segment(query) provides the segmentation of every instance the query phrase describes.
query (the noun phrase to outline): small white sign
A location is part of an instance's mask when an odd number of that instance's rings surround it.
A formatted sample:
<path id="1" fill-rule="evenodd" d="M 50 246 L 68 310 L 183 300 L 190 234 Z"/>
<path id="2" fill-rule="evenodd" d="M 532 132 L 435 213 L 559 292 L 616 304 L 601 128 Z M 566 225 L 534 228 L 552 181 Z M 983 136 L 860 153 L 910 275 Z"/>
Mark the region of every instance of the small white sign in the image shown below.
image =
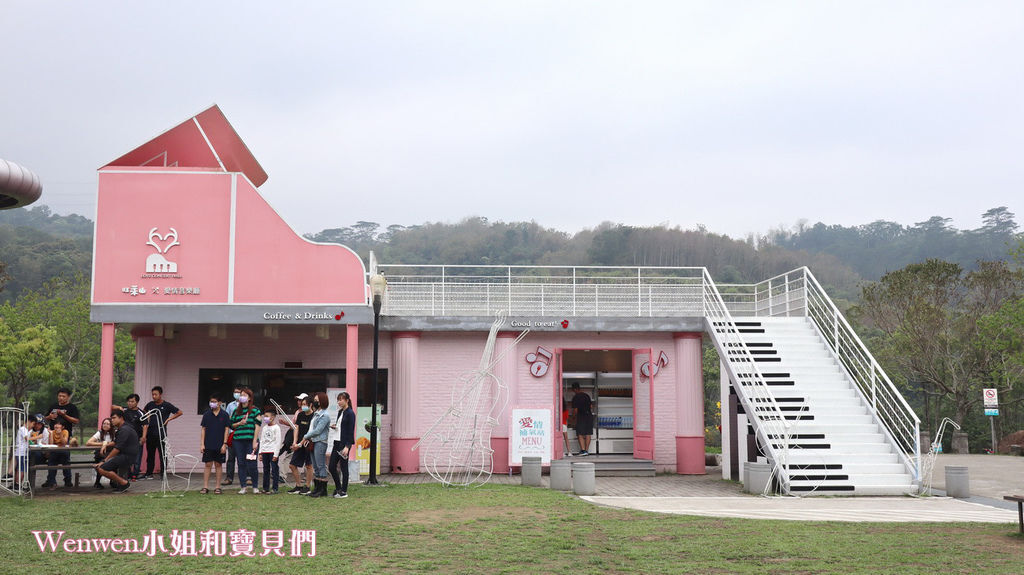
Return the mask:
<path id="1" fill-rule="evenodd" d="M 509 466 L 521 466 L 523 457 L 538 456 L 542 458 L 542 464 L 550 464 L 551 457 L 552 425 L 552 413 L 550 408 L 514 408 L 512 412 L 509 445 Z"/>
<path id="2" fill-rule="evenodd" d="M 997 389 L 993 388 L 986 388 L 983 390 L 984 408 L 994 408 L 998 407 L 998 400 Z"/>

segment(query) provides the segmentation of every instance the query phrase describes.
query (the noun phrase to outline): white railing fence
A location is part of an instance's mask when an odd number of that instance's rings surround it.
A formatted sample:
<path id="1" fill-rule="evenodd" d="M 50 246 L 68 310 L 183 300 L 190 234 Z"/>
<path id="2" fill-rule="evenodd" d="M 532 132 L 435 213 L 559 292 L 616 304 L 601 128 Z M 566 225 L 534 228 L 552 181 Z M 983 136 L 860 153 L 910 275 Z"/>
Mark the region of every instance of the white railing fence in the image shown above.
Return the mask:
<path id="1" fill-rule="evenodd" d="M 384 273 L 388 283 L 383 313 L 390 315 L 421 316 L 490 316 L 503 309 L 511 316 L 536 315 L 542 316 L 637 317 L 702 316 L 702 268 L 633 267 L 497 266 L 437 265 L 425 266 L 377 264 L 378 269 Z"/>
<path id="2" fill-rule="evenodd" d="M 783 493 L 789 493 L 789 474 L 786 453 L 791 432 L 791 428 L 754 359 L 727 305 L 712 279 L 705 270 L 704 304 L 708 329 L 715 335 L 712 339 L 732 381 L 735 382 L 737 394 L 751 420 L 760 443 L 773 467 Z"/>

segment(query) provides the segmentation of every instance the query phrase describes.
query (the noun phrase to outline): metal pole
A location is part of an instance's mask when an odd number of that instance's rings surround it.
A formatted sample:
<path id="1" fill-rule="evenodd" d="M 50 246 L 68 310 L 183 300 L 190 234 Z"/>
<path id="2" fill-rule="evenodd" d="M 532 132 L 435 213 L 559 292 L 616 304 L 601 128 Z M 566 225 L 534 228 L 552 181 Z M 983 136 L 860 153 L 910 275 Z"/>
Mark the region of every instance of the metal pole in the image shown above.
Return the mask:
<path id="1" fill-rule="evenodd" d="M 373 302 L 374 319 L 373 342 L 373 364 L 372 368 L 373 388 L 373 398 L 370 429 L 370 449 L 369 476 L 366 482 L 367 485 L 378 485 L 376 470 L 377 456 L 377 415 L 379 395 L 378 389 L 379 385 L 378 374 L 379 327 L 381 304 L 381 295 L 374 295 Z"/>
<path id="2" fill-rule="evenodd" d="M 994 422 L 995 416 L 989 416 L 990 420 L 991 431 L 992 447 L 992 453 L 997 455 L 998 451 L 998 444 Z"/>

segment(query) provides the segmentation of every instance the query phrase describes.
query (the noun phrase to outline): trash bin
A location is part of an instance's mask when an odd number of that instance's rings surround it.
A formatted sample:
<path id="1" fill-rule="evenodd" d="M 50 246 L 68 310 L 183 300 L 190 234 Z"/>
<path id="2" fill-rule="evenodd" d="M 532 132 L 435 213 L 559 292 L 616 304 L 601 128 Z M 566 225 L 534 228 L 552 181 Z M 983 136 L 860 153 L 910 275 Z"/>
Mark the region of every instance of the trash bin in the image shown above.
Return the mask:
<path id="1" fill-rule="evenodd" d="M 947 496 L 957 498 L 970 498 L 968 467 L 963 466 L 945 466 L 945 489 Z"/>
<path id="2" fill-rule="evenodd" d="M 522 485 L 533 486 L 541 486 L 541 482 L 542 470 L 541 466 L 542 458 L 536 456 L 522 457 L 522 466 L 521 477 Z"/>
<path id="3" fill-rule="evenodd" d="M 756 494 L 760 494 L 764 493 L 769 483 L 771 475 L 771 467 L 769 463 L 747 462 L 744 465 L 744 490 L 750 493 Z"/>
<path id="4" fill-rule="evenodd" d="M 572 490 L 572 462 L 563 460 L 557 460 L 551 462 L 550 471 L 550 488 L 555 490 L 568 491 Z"/>
<path id="5" fill-rule="evenodd" d="M 574 494 L 588 496 L 596 494 L 595 464 L 587 462 L 576 462 L 572 464 L 572 479 Z"/>

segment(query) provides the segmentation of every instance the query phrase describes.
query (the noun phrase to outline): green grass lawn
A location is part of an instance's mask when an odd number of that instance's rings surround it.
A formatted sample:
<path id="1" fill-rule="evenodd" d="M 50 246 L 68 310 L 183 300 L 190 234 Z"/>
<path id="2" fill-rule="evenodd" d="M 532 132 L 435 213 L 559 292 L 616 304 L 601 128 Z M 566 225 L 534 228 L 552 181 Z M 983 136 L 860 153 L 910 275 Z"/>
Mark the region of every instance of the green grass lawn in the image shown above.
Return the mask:
<path id="1" fill-rule="evenodd" d="M 721 519 L 663 515 L 595 506 L 565 494 L 542 489 L 495 485 L 474 489 L 448 489 L 435 485 L 405 485 L 374 488 L 354 486 L 346 500 L 316 499 L 289 495 L 265 496 L 227 494 L 219 496 L 190 493 L 183 498 L 151 498 L 141 495 L 96 494 L 21 500 L 7 498 L 0 501 L 0 573 L 172 573 L 180 575 L 196 573 L 590 573 L 1024 573 L 1024 539 L 1016 535 L 1016 525 L 795 522 Z M 69 538 L 142 538 L 153 528 L 169 540 L 170 530 L 253 530 L 258 534 L 263 530 L 317 529 L 317 557 L 293 558 L 170 557 L 165 555 L 40 553 L 31 530 L 64 530 Z"/>

